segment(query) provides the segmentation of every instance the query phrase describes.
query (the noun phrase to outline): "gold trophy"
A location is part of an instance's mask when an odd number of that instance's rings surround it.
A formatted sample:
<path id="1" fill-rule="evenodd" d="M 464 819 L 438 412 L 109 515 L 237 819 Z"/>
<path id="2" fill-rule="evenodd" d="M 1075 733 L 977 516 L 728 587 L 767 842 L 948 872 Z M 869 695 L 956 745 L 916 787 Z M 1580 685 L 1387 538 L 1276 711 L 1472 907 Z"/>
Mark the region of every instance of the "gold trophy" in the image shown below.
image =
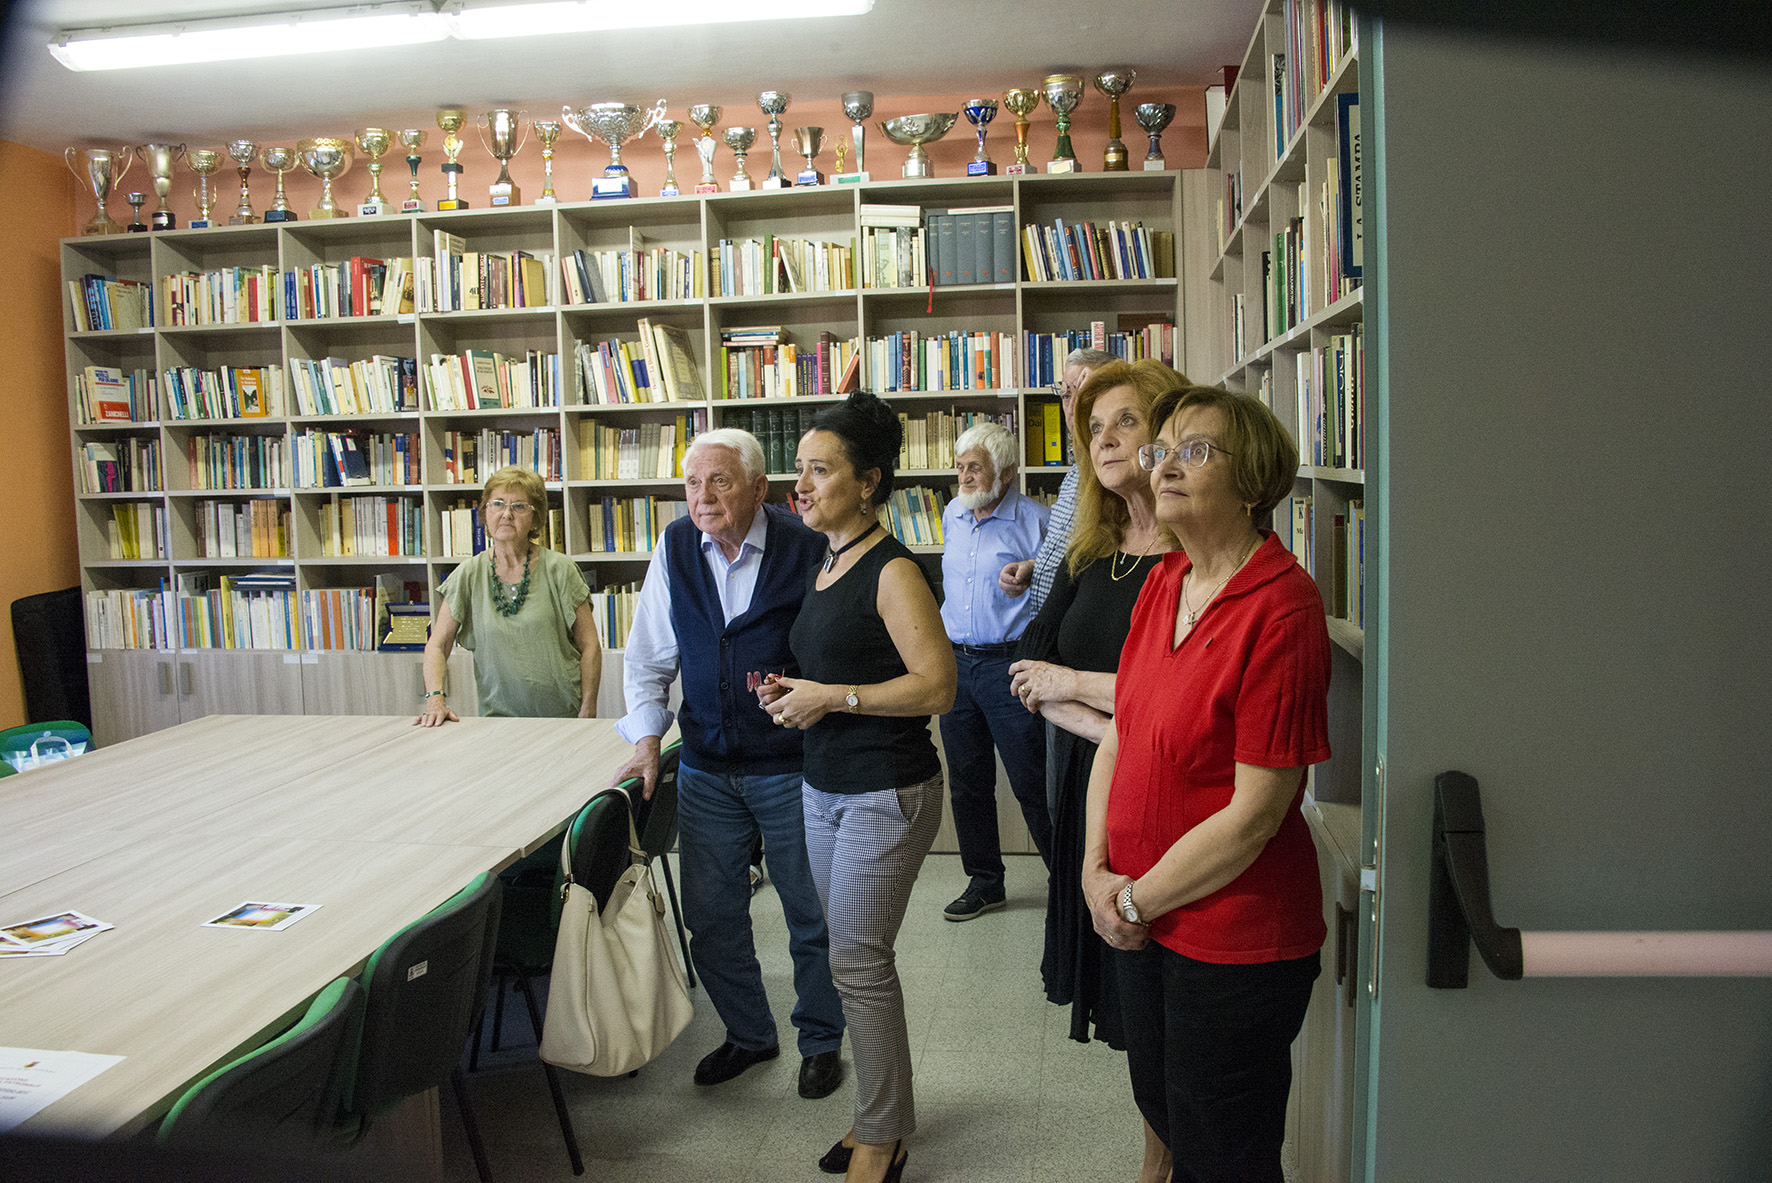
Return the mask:
<path id="1" fill-rule="evenodd" d="M 77 150 L 71 147 L 65 150 L 64 156 L 68 166 L 78 178 L 84 179 L 95 197 L 97 204 L 96 215 L 81 228 L 81 235 L 105 235 L 123 232 L 125 227 L 109 217 L 107 206 L 109 197 L 115 185 L 119 184 L 133 162 L 134 156 L 129 148 Z"/>
<path id="2" fill-rule="evenodd" d="M 1047 173 L 1069 173 L 1077 171 L 1077 161 L 1069 138 L 1070 116 L 1082 98 L 1083 81 L 1080 75 L 1057 74 L 1046 77 L 1043 84 L 1043 95 L 1056 114 L 1058 133 L 1053 156 L 1046 169 Z"/>
<path id="3" fill-rule="evenodd" d="M 366 128 L 358 131 L 355 140 L 356 145 L 368 158 L 367 167 L 372 179 L 372 188 L 357 210 L 359 216 L 375 216 L 392 212 L 391 204 L 380 191 L 380 182 L 383 166 L 379 159 L 391 148 L 394 134 L 385 128 Z"/>
<path id="4" fill-rule="evenodd" d="M 176 229 L 176 217 L 167 205 L 167 197 L 170 191 L 174 164 L 185 154 L 185 145 L 145 144 L 136 149 L 150 172 L 154 191 L 159 200 L 156 208 L 150 215 L 149 227 L 154 231 Z"/>
<path id="5" fill-rule="evenodd" d="M 1007 90 L 1002 107 L 1016 117 L 1016 133 L 1015 160 L 1004 169 L 1005 175 L 1025 175 L 1031 170 L 1028 152 L 1028 136 L 1031 125 L 1027 117 L 1039 106 L 1040 94 L 1036 90 L 1021 88 Z"/>
<path id="6" fill-rule="evenodd" d="M 340 208 L 333 200 L 332 182 L 347 172 L 354 159 L 354 146 L 350 140 L 336 137 L 318 137 L 297 141 L 296 152 L 300 163 L 312 174 L 323 181 L 323 194 L 320 202 L 310 213 L 310 217 L 317 220 L 347 217 L 349 212 Z"/>
<path id="7" fill-rule="evenodd" d="M 1129 153 L 1121 138 L 1120 97 L 1129 90 L 1135 79 L 1135 72 L 1130 66 L 1122 69 L 1105 71 L 1097 74 L 1093 80 L 1095 88 L 1110 99 L 1109 140 L 1105 148 L 1104 171 L 1129 171 Z"/>
<path id="8" fill-rule="evenodd" d="M 279 146 L 265 146 L 261 151 L 260 158 L 265 167 L 277 175 L 277 186 L 273 202 L 262 219 L 266 223 L 278 223 L 298 220 L 296 214 L 289 206 L 284 189 L 284 175 L 297 166 L 297 155 L 293 148 Z"/>
<path id="9" fill-rule="evenodd" d="M 701 132 L 696 142 L 697 153 L 702 165 L 702 173 L 695 190 L 696 194 L 717 193 L 720 189 L 712 167 L 717 145 L 711 129 L 718 124 L 722 111 L 719 105 L 699 104 L 690 106 L 688 116 Z"/>
<path id="10" fill-rule="evenodd" d="M 682 132 L 683 122 L 672 119 L 663 119 L 656 124 L 656 129 L 662 141 L 666 162 L 666 176 L 659 196 L 676 196 L 680 193 L 674 173 L 675 139 Z"/>
<path id="11" fill-rule="evenodd" d="M 405 159 L 410 170 L 409 193 L 401 205 L 401 212 L 423 212 L 426 207 L 419 190 L 419 166 L 422 160 L 420 150 L 424 144 L 427 134 L 426 129 L 404 129 L 398 135 L 398 142 L 406 151 Z"/>
<path id="12" fill-rule="evenodd" d="M 207 228 L 211 225 L 209 178 L 219 170 L 221 163 L 221 153 L 216 150 L 199 149 L 190 151 L 186 158 L 188 166 L 199 179 L 199 188 L 193 192 L 198 202 L 198 215 L 189 224 L 190 229 Z"/>
<path id="13" fill-rule="evenodd" d="M 553 186 L 553 169 L 554 145 L 562 130 L 562 121 L 552 119 L 532 120 L 531 125 L 541 147 L 544 164 L 544 189 L 537 199 L 536 204 L 556 204 L 560 200 Z"/>
<path id="14" fill-rule="evenodd" d="M 521 205 L 520 189 L 511 179 L 508 170 L 508 163 L 520 149 L 526 138 L 527 131 L 523 121 L 524 112 L 507 109 L 495 109 L 487 112 L 475 122 L 483 146 L 501 164 L 500 173 L 489 188 L 489 204 L 494 207 Z"/>
<path id="15" fill-rule="evenodd" d="M 228 156 L 235 162 L 240 181 L 240 203 L 229 219 L 229 225 L 255 224 L 259 221 L 252 208 L 248 182 L 252 164 L 257 156 L 258 147 L 253 141 L 241 139 L 227 143 L 226 148 Z"/>
<path id="16" fill-rule="evenodd" d="M 456 160 L 463 145 L 458 134 L 465 122 L 464 112 L 460 108 L 449 107 L 438 110 L 436 118 L 439 127 L 444 133 L 443 146 L 447 160 L 440 166 L 447 179 L 447 196 L 437 204 L 439 212 L 469 208 L 469 204 L 458 195 L 458 183 L 464 167 Z"/>

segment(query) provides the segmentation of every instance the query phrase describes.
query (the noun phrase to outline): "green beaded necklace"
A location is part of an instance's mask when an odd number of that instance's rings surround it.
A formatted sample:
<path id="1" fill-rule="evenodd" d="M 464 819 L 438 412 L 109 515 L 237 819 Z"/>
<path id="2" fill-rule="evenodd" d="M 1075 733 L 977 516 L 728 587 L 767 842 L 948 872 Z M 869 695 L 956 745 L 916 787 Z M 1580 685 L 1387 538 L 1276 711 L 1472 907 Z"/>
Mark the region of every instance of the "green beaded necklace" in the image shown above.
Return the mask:
<path id="1" fill-rule="evenodd" d="M 530 584 L 530 565 L 533 557 L 534 549 L 531 545 L 526 551 L 523 576 L 513 591 L 508 591 L 503 581 L 497 578 L 496 561 L 494 561 L 494 591 L 495 607 L 500 614 L 507 617 L 517 615 L 526 600 Z"/>

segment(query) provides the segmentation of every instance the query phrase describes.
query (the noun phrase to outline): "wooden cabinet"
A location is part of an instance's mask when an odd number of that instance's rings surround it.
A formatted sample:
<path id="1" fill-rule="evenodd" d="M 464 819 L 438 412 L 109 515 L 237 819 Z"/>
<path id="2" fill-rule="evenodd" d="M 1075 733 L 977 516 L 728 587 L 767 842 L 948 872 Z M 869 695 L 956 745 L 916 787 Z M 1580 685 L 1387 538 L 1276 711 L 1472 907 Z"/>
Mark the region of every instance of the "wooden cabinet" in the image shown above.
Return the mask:
<path id="1" fill-rule="evenodd" d="M 94 742 L 102 747 L 180 723 L 174 653 L 150 650 L 114 649 L 88 653 L 88 678 Z"/>

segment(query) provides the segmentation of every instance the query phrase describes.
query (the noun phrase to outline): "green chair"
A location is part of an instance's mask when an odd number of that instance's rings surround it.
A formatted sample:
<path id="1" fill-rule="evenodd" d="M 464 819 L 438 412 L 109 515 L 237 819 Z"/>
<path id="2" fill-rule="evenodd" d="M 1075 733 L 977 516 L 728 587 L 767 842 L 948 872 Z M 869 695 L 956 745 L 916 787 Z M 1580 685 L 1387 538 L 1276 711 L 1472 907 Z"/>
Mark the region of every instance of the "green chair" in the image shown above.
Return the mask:
<path id="1" fill-rule="evenodd" d="M 185 1092 L 159 1126 L 157 1142 L 183 1145 L 205 1142 L 298 1152 L 327 1144 L 336 1121 L 351 1057 L 355 1050 L 364 1009 L 364 990 L 349 977 L 336 979 L 317 996 L 294 1027 L 204 1077 Z"/>
<path id="2" fill-rule="evenodd" d="M 691 960 L 680 900 L 667 855 L 676 844 L 678 835 L 678 783 L 682 745 L 680 739 L 661 752 L 653 796 L 648 800 L 642 800 L 636 783 L 632 792 L 636 828 L 639 834 L 641 847 L 649 860 L 661 860 L 676 927 L 688 986 L 693 988 L 697 982 Z"/>
<path id="3" fill-rule="evenodd" d="M 455 896 L 390 938 L 371 957 L 359 979 L 367 996 L 356 1065 L 344 1099 L 346 1135 L 359 1137 L 369 1122 L 409 1096 L 451 1083 L 480 1179 L 490 1183 L 491 1174 L 460 1066 L 461 1053 L 484 1008 L 489 987 L 503 888 L 496 876 L 483 873 Z"/>

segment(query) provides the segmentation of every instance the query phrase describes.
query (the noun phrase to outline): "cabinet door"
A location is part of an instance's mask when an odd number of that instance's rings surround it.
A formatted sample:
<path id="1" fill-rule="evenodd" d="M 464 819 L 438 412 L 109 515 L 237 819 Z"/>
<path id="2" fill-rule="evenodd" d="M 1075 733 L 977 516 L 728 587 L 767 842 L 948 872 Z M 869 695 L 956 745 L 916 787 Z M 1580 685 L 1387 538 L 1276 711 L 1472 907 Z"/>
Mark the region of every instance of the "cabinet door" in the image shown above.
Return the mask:
<path id="1" fill-rule="evenodd" d="M 1328 938 L 1323 951 L 1323 969 L 1315 983 L 1305 1023 L 1293 1046 L 1294 1081 L 1288 1116 L 1288 1134 L 1294 1150 L 1298 1178 L 1327 1183 L 1345 1183 L 1350 1178 L 1355 1056 L 1354 984 L 1358 983 L 1356 938 L 1357 926 L 1351 922 L 1358 902 L 1358 871 L 1351 859 L 1358 839 L 1358 807 L 1329 805 L 1306 807 L 1317 852 Z M 1330 834 L 1328 825 L 1342 821 L 1345 834 Z M 1326 819 L 1319 809 L 1338 811 L 1346 816 Z"/>
<path id="2" fill-rule="evenodd" d="M 341 651 L 325 651 L 305 655 L 301 669 L 303 710 L 309 715 L 418 715 L 423 690 L 423 653 L 392 653 Z"/>
<path id="3" fill-rule="evenodd" d="M 88 673 L 94 740 L 98 746 L 107 746 L 174 725 L 180 721 L 175 684 L 175 657 L 171 652 L 152 650 L 105 650 L 88 653 Z"/>
<path id="4" fill-rule="evenodd" d="M 299 655 L 282 651 L 189 651 L 178 654 L 179 721 L 187 721 L 213 714 L 303 714 Z"/>

